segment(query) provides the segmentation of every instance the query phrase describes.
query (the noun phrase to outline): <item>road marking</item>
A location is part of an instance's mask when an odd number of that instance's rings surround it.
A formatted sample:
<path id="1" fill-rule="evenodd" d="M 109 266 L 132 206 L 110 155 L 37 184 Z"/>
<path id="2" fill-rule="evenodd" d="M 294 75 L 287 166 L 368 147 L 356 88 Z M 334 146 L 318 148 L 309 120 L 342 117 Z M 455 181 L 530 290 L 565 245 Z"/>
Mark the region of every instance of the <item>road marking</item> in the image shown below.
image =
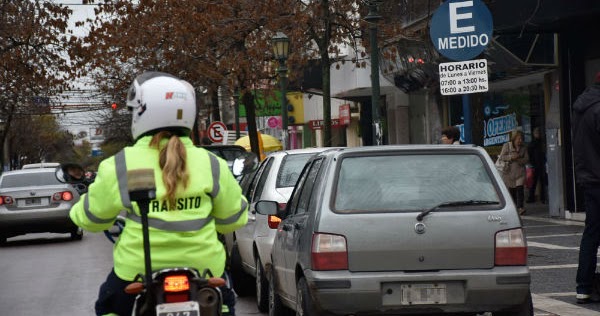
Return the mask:
<path id="1" fill-rule="evenodd" d="M 532 242 L 528 241 L 527 243 L 528 247 L 533 247 L 549 249 L 556 250 L 579 250 L 579 247 L 567 247 L 556 245 L 546 243 Z"/>
<path id="2" fill-rule="evenodd" d="M 544 218 L 532 216 L 522 216 L 522 219 L 533 220 L 533 221 L 544 222 L 553 224 L 557 224 L 563 226 L 583 226 L 586 224 L 585 223 L 581 221 L 577 221 L 562 219 L 558 219 Z M 525 227 L 536 227 L 535 225 L 529 226 L 526 225 Z"/>
<path id="3" fill-rule="evenodd" d="M 532 294 L 533 303 L 535 308 L 541 310 L 545 312 L 553 313 L 549 315 L 570 316 L 576 315 L 579 316 L 596 316 L 600 315 L 600 312 L 577 306 L 578 305 L 571 304 L 557 300 L 538 294 Z M 536 313 L 537 316 L 542 314 Z"/>
<path id="4" fill-rule="evenodd" d="M 533 266 L 529 266 L 529 269 L 531 270 L 535 270 L 554 269 L 575 268 L 579 267 L 578 266 L 578 264 L 564 264 L 562 265 L 547 265 Z"/>
<path id="5" fill-rule="evenodd" d="M 527 239 L 544 238 L 561 237 L 563 237 L 582 236 L 582 233 L 575 233 L 571 234 L 562 234 L 544 235 L 532 235 L 534 236 L 529 235 L 528 234 Z"/>

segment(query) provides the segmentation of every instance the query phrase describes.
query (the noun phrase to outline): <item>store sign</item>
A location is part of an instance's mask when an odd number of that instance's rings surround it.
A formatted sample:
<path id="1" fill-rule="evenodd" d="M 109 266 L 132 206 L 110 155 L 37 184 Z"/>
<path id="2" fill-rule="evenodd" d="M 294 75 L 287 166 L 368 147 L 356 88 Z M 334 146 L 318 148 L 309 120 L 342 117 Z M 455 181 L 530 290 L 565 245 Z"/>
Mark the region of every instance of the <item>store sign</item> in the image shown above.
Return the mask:
<path id="1" fill-rule="evenodd" d="M 442 95 L 466 94 L 484 92 L 488 91 L 488 80 L 487 59 L 479 59 L 460 62 L 439 63 L 440 87 L 440 91 Z"/>
<path id="2" fill-rule="evenodd" d="M 339 116 L 340 124 L 345 125 L 349 125 L 351 120 L 350 108 L 350 104 L 344 104 L 339 106 Z"/>
<path id="3" fill-rule="evenodd" d="M 308 125 L 311 130 L 318 130 L 322 129 L 324 125 L 324 121 L 322 120 L 310 120 L 309 122 L 308 120 Z M 332 119 L 331 121 L 331 125 L 333 128 L 337 128 L 344 127 L 344 124 L 341 124 L 339 119 Z"/>
<path id="4" fill-rule="evenodd" d="M 504 116 L 492 118 L 484 122 L 484 146 L 492 146 L 502 144 L 508 142 L 510 139 L 510 133 L 518 127 L 518 124 L 515 112 Z"/>
<path id="5" fill-rule="evenodd" d="M 493 28 L 492 16 L 489 10 L 481 0 L 448 0 L 443 3 L 434 13 L 431 20 L 430 38 L 437 51 L 444 56 L 452 60 L 461 61 L 472 59 L 482 53 L 485 48 L 492 40 Z"/>

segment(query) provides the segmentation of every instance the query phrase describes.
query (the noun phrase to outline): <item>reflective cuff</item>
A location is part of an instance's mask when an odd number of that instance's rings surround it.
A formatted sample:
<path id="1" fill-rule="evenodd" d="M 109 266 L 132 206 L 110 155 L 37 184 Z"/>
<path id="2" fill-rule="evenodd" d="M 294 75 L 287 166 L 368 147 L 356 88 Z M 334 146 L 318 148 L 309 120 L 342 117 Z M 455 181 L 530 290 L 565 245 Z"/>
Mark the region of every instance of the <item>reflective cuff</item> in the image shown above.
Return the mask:
<path id="1" fill-rule="evenodd" d="M 242 198 L 242 205 L 241 210 L 229 217 L 224 219 L 219 219 L 215 218 L 215 223 L 218 225 L 227 225 L 232 224 L 238 221 L 239 219 L 246 210 L 248 205 L 246 201 Z"/>
<path id="2" fill-rule="evenodd" d="M 111 219 L 104 219 L 96 217 L 89 209 L 89 201 L 88 194 L 85 194 L 84 199 L 84 211 L 87 218 L 93 223 L 98 224 L 102 224 L 111 223 L 115 221 L 116 217 Z"/>

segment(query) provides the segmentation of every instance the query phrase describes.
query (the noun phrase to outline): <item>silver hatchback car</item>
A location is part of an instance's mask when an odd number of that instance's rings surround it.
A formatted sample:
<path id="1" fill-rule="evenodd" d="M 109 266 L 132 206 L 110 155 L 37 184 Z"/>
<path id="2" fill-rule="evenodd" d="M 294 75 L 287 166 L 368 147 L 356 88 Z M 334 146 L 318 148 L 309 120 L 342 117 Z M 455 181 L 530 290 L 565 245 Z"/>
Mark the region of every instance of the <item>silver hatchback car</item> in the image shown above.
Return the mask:
<path id="1" fill-rule="evenodd" d="M 22 170 L 6 171 L 0 176 L 0 244 L 5 243 L 9 237 L 33 233 L 49 232 L 58 233 L 70 233 L 73 240 L 81 240 L 83 232 L 69 219 L 69 212 L 72 205 L 79 200 L 80 196 L 76 188 L 72 185 L 59 182 L 55 174 L 57 168 L 27 168 Z"/>
<path id="2" fill-rule="evenodd" d="M 473 315 L 484 312 L 505 316 L 532 316 L 533 310 L 530 288 L 530 272 L 527 265 L 527 246 L 520 218 L 507 190 L 486 151 L 475 146 L 411 145 L 350 148 L 324 152 L 313 157 L 304 168 L 285 211 L 279 211 L 275 201 L 259 201 L 255 208 L 262 214 L 278 214 L 283 218 L 277 229 L 272 251 L 272 266 L 270 277 L 270 315 L 285 315 L 295 309 L 299 315 L 386 315 L 463 313 Z"/>

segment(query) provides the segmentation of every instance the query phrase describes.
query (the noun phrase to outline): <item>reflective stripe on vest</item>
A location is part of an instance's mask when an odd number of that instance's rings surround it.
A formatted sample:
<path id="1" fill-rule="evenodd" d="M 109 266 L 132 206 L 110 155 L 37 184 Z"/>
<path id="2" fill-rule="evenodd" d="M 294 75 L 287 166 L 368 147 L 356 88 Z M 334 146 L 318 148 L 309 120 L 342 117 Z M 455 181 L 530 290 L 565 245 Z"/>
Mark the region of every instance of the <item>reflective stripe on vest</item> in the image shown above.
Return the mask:
<path id="1" fill-rule="evenodd" d="M 127 218 L 137 223 L 141 224 L 141 217 L 134 212 L 132 206 L 127 188 L 127 169 L 125 155 L 125 151 L 123 148 L 115 157 L 115 168 L 122 202 L 124 206 L 128 208 Z M 154 218 L 148 218 L 149 227 L 162 230 L 182 232 L 189 231 L 200 230 L 214 218 L 210 216 L 206 218 L 183 221 L 172 222 Z M 211 170 L 213 181 L 213 190 L 208 194 L 212 198 L 216 197 L 219 192 L 220 166 L 217 158 L 210 153 L 209 155 L 211 166 Z M 226 219 L 217 219 L 215 223 L 223 225 L 234 223 L 243 213 L 246 208 L 247 204 L 242 198 L 242 207 L 240 211 Z"/>
<path id="2" fill-rule="evenodd" d="M 96 224 L 100 224 L 111 223 L 115 221 L 116 217 L 115 217 L 111 219 L 102 219 L 95 216 L 89 209 L 89 200 L 88 195 L 87 193 L 84 197 L 84 211 L 87 218 L 92 222 Z"/>

